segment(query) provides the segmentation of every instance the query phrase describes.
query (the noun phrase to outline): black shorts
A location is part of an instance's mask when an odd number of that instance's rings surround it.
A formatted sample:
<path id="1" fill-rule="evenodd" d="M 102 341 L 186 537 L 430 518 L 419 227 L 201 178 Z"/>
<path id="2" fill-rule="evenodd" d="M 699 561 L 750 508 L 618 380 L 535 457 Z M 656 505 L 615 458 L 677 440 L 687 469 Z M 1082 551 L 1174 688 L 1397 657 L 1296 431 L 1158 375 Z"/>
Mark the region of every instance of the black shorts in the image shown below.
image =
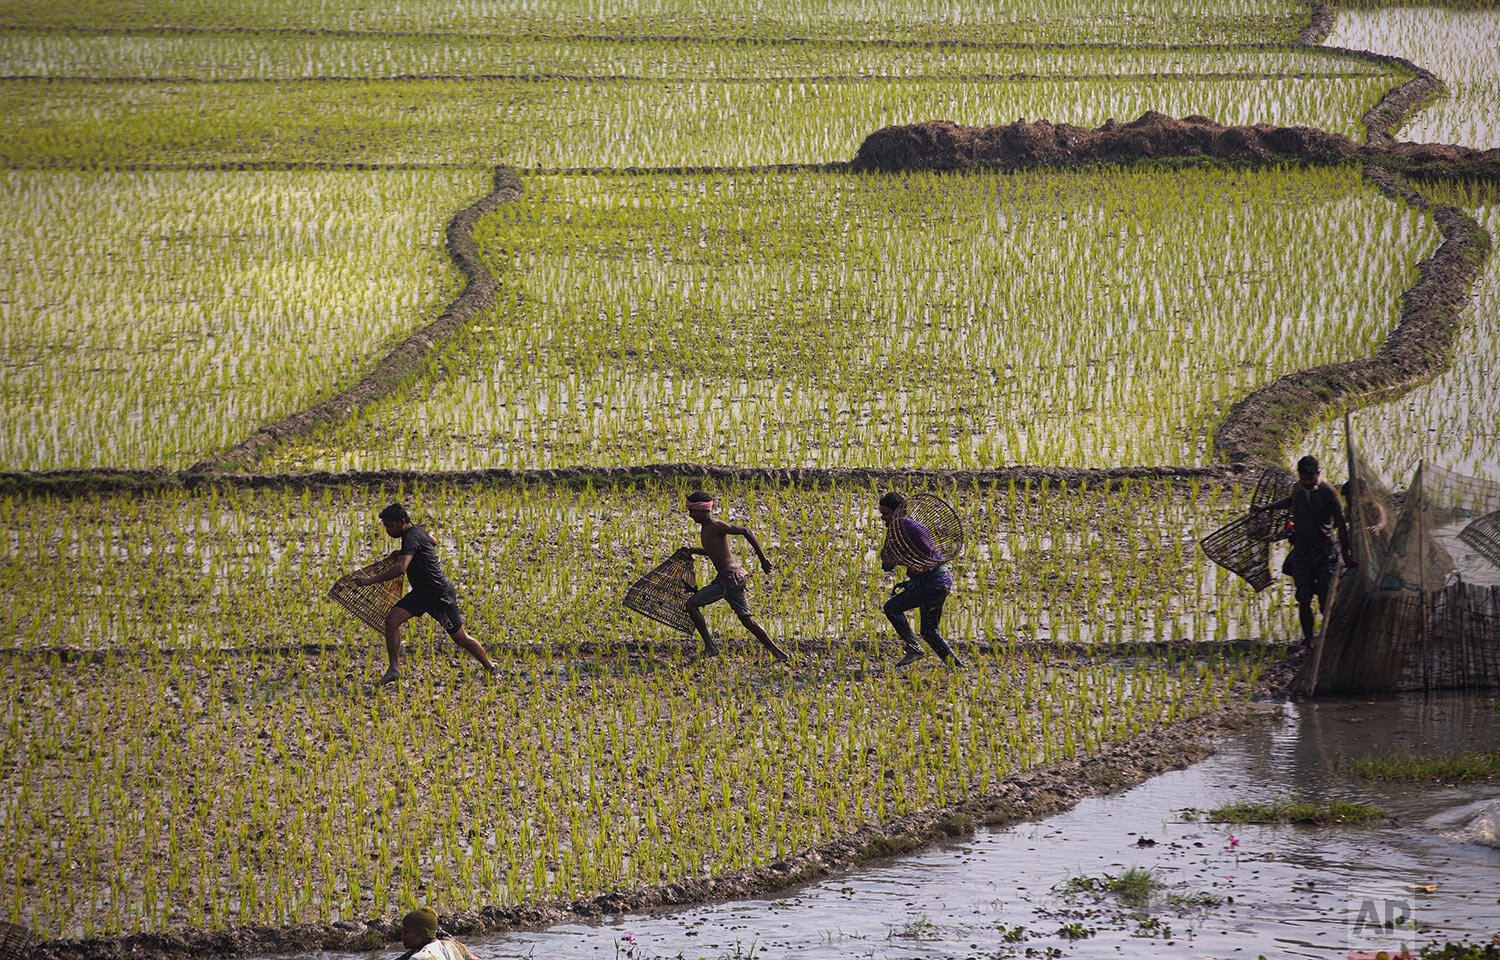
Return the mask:
<path id="1" fill-rule="evenodd" d="M 436 597 L 420 595 L 413 591 L 403 596 L 396 606 L 408 612 L 415 618 L 428 614 L 451 636 L 463 628 L 463 619 L 458 605 L 456 592 L 447 593 Z"/>
<path id="2" fill-rule="evenodd" d="M 1338 557 L 1337 553 L 1317 554 L 1294 550 L 1287 555 L 1283 565 L 1283 572 L 1291 576 L 1295 586 L 1295 594 L 1298 602 L 1310 602 L 1313 596 L 1326 601 L 1336 575 L 1338 566 Z"/>

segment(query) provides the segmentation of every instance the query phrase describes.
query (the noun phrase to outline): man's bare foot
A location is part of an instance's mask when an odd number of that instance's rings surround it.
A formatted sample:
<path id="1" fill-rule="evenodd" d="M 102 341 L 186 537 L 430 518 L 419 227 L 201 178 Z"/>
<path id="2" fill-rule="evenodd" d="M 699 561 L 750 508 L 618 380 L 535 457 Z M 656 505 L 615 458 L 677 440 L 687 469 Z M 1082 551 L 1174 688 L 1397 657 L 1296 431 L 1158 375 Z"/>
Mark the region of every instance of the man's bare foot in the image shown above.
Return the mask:
<path id="1" fill-rule="evenodd" d="M 379 685 L 384 685 L 397 682 L 400 676 L 399 672 L 394 666 L 386 671 L 379 681 Z"/>
<path id="2" fill-rule="evenodd" d="M 720 655 L 720 649 L 714 644 L 710 642 L 705 644 L 697 659 L 701 660 L 715 658 Z"/>

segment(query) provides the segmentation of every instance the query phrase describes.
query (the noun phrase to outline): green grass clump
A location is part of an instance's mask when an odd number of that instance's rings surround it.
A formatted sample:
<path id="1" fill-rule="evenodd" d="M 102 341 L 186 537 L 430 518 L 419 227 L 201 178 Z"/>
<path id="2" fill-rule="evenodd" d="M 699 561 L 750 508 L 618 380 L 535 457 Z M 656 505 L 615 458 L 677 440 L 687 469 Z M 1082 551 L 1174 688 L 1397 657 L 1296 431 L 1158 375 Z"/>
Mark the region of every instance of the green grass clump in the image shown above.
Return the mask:
<path id="1" fill-rule="evenodd" d="M 1374 806 L 1352 802 L 1336 800 L 1320 803 L 1309 801 L 1301 801 L 1291 797 L 1282 797 L 1264 801 L 1243 801 L 1215 808 L 1208 813 L 1208 819 L 1213 822 L 1259 824 L 1274 824 L 1287 823 L 1324 826 L 1342 824 L 1358 824 L 1372 822 L 1385 818 L 1386 814 Z"/>
<path id="2" fill-rule="evenodd" d="M 1138 908 L 1147 906 L 1158 891 L 1166 886 L 1150 869 L 1132 867 L 1117 875 L 1105 874 L 1099 877 L 1083 876 L 1071 878 L 1062 885 L 1061 890 L 1065 893 L 1109 893 L 1115 895 L 1127 906 Z"/>
<path id="3" fill-rule="evenodd" d="M 1471 751 L 1436 755 L 1407 752 L 1368 756 L 1355 760 L 1350 767 L 1351 773 L 1370 779 L 1425 781 L 1463 782 L 1500 776 L 1500 750 L 1487 752 Z"/>

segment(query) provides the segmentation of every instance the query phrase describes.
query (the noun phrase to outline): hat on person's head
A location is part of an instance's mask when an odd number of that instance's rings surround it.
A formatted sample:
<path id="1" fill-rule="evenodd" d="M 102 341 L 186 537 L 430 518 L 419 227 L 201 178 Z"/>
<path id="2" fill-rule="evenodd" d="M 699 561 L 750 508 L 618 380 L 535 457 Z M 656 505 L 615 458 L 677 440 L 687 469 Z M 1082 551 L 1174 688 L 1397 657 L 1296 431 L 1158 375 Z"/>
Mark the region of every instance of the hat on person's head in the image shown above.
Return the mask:
<path id="1" fill-rule="evenodd" d="M 402 928 L 432 940 L 436 938 L 438 926 L 437 914 L 429 907 L 423 906 L 415 909 L 406 914 L 402 921 Z"/>
<path id="2" fill-rule="evenodd" d="M 1301 475 L 1310 476 L 1317 475 L 1320 471 L 1320 466 L 1318 460 L 1313 455 L 1307 455 L 1298 460 L 1297 467 L 1297 472 Z"/>

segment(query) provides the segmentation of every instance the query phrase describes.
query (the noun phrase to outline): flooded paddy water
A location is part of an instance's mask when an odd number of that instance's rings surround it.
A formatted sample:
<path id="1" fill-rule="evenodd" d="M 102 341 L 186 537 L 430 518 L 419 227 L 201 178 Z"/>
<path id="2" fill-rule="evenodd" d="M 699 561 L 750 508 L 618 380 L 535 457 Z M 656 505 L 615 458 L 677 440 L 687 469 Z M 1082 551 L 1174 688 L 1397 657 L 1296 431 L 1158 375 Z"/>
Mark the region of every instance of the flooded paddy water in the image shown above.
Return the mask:
<path id="1" fill-rule="evenodd" d="M 1125 957 L 1345 957 L 1350 949 L 1485 937 L 1500 929 L 1500 792 L 1492 781 L 1455 786 L 1358 779 L 1346 767 L 1371 753 L 1486 751 L 1500 746 L 1500 701 L 1473 695 L 1430 699 L 1342 700 L 1283 705 L 1271 721 L 1225 738 L 1214 757 L 1116 794 L 1087 799 L 1065 813 L 863 866 L 768 899 L 753 899 L 465 939 L 477 957 L 873 957 L 1114 956 Z M 1374 825 L 1319 827 L 1214 824 L 1190 813 L 1240 801 L 1290 796 L 1316 801 L 1347 800 L 1376 805 L 1390 816 Z M 1132 909 L 1086 882 L 1131 868 L 1149 869 L 1164 885 L 1145 909 Z M 1368 903 L 1391 917 L 1409 911 L 1416 924 L 1396 927 L 1378 943 L 1350 941 L 1350 905 Z M 313 953 L 317 960 L 342 960 L 371 954 Z M 394 949 L 375 954 L 384 960 L 401 954 Z"/>

